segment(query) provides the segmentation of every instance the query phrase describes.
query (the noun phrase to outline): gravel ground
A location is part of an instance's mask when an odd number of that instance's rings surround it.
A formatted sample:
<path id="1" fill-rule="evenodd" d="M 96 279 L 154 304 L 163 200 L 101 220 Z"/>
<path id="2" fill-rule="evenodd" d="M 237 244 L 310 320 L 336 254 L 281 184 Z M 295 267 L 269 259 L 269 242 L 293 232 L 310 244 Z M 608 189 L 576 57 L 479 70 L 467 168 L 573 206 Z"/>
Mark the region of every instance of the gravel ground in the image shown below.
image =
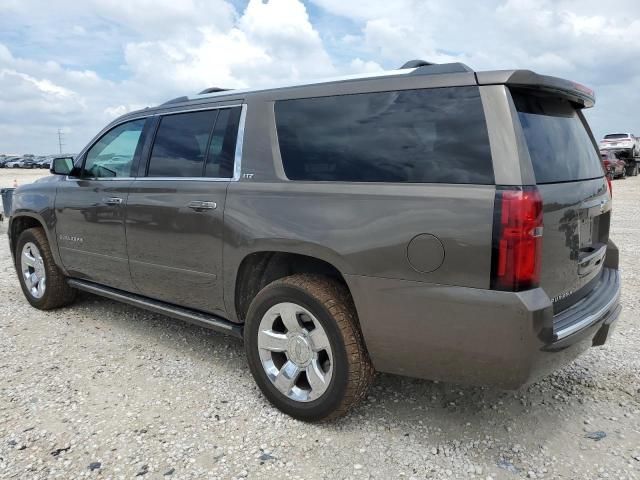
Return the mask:
<path id="1" fill-rule="evenodd" d="M 624 310 L 614 336 L 606 346 L 593 349 L 567 368 L 519 392 L 510 392 L 445 384 L 379 374 L 366 402 L 345 418 L 329 424 L 309 425 L 289 418 L 272 408 L 259 393 L 249 373 L 241 343 L 209 331 L 94 296 L 82 295 L 73 307 L 51 312 L 36 311 L 24 300 L 12 266 L 6 240 L 0 242 L 0 289 L 3 307 L 0 312 L 0 478 L 172 478 L 493 478 L 640 479 L 640 331 L 635 321 L 638 310 L 639 264 L 637 206 L 640 190 L 640 176 L 614 182 L 614 216 L 612 234 L 620 248 L 624 283 Z M 0 226 L 0 234 L 4 237 L 6 226 Z"/>

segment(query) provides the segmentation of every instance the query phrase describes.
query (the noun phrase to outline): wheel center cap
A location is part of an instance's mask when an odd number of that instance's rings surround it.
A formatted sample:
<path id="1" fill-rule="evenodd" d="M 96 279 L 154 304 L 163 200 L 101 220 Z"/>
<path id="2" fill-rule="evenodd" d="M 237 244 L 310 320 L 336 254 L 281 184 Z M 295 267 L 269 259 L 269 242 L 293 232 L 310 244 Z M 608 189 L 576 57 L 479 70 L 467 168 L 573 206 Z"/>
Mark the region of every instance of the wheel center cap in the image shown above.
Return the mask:
<path id="1" fill-rule="evenodd" d="M 298 334 L 289 338 L 287 352 L 290 360 L 291 360 L 299 366 L 305 366 L 309 364 L 312 358 L 312 350 L 307 339 L 303 336 Z"/>

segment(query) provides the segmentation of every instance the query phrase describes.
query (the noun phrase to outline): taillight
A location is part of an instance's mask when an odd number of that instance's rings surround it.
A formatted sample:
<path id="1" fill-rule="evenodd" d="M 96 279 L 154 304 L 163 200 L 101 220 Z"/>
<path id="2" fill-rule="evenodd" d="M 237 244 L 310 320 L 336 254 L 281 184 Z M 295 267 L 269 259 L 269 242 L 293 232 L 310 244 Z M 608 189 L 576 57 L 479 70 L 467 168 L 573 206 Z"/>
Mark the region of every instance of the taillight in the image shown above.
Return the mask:
<path id="1" fill-rule="evenodd" d="M 611 199 L 612 197 L 612 181 L 609 174 L 606 174 L 605 178 L 606 178 L 609 191 L 609 195 Z"/>
<path id="2" fill-rule="evenodd" d="M 542 199 L 537 188 L 529 186 L 521 187 L 502 187 L 498 186 L 496 191 L 494 215 L 491 288 L 496 290 L 519 291 L 534 288 L 539 285 L 543 226 Z"/>

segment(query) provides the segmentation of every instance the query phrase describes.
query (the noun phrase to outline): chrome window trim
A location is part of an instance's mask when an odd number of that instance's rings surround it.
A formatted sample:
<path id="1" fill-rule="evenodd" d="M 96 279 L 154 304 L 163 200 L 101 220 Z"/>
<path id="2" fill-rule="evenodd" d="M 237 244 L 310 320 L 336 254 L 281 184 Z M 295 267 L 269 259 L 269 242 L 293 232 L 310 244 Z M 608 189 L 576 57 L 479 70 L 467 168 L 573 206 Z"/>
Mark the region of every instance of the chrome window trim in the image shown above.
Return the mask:
<path id="1" fill-rule="evenodd" d="M 114 181 L 118 180 L 155 181 L 198 181 L 221 182 L 239 181 L 241 174 L 241 166 L 245 127 L 247 106 L 246 104 L 235 104 L 231 105 L 213 106 L 194 109 L 181 110 L 173 112 L 158 113 L 127 119 L 115 124 L 111 125 L 105 133 L 125 123 L 141 119 L 198 111 L 217 110 L 227 108 L 241 108 L 234 158 L 234 176 L 229 178 L 219 177 L 119 177 L 82 178 L 81 180 L 89 181 Z M 98 136 L 97 140 L 84 150 L 77 156 L 80 158 L 102 138 L 103 134 Z M 66 176 L 66 179 L 80 179 L 77 177 L 72 177 Z"/>
<path id="2" fill-rule="evenodd" d="M 239 181 L 241 174 L 241 168 L 243 148 L 245 128 L 247 105 L 243 104 L 241 107 L 241 112 L 238 127 L 234 159 L 234 173 L 231 181 Z"/>
<path id="3" fill-rule="evenodd" d="M 104 177 L 92 178 L 94 177 L 88 178 L 74 177 L 67 175 L 66 180 L 90 181 L 131 181 L 136 180 L 136 177 Z"/>
<path id="4" fill-rule="evenodd" d="M 217 182 L 228 182 L 235 180 L 231 178 L 211 177 L 135 177 L 134 180 L 137 181 L 184 181 Z"/>
<path id="5" fill-rule="evenodd" d="M 173 111 L 160 112 L 149 115 L 149 117 L 160 116 L 164 116 L 185 113 L 200 111 L 215 110 L 227 108 L 242 107 L 245 105 L 243 104 L 228 104 L 230 105 L 210 106 L 200 108 L 184 109 Z"/>

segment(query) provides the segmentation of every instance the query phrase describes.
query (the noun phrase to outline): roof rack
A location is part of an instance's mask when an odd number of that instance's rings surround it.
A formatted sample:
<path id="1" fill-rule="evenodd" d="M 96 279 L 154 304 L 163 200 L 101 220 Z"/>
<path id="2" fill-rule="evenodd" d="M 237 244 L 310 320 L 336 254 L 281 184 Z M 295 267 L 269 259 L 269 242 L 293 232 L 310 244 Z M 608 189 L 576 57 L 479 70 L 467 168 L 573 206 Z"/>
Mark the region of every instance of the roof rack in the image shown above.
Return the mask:
<path id="1" fill-rule="evenodd" d="M 419 59 L 416 59 L 408 61 L 401 66 L 400 69 L 403 69 L 418 68 L 418 67 L 434 65 L 434 63 Z"/>
<path id="2" fill-rule="evenodd" d="M 354 80 L 365 78 L 372 78 L 384 76 L 401 75 L 433 75 L 444 74 L 467 73 L 473 73 L 473 69 L 462 63 L 448 63 L 438 64 L 419 59 L 415 59 L 407 62 L 397 70 L 393 70 L 380 73 L 372 73 L 360 75 L 352 75 L 344 77 L 331 79 L 326 79 L 316 83 L 323 83 Z M 233 92 L 238 94 L 250 92 L 259 91 L 254 89 L 246 89 L 236 90 L 217 87 L 210 87 L 199 92 L 197 95 L 177 97 L 162 104 L 163 105 L 186 102 L 190 100 L 194 100 L 200 95 L 212 95 L 233 90 Z M 295 85 L 285 85 L 278 88 L 281 88 Z M 408 70 L 404 72 L 401 70 Z"/>
<path id="3" fill-rule="evenodd" d="M 472 72 L 473 70 L 465 64 L 457 62 L 451 63 L 438 64 L 425 61 L 425 60 L 416 59 L 414 60 L 410 60 L 400 67 L 400 70 L 405 69 L 414 69 L 414 71 L 410 73 L 411 75 L 430 74 L 440 74 L 455 73 Z"/>
<path id="4" fill-rule="evenodd" d="M 198 95 L 213 93 L 225 91 L 231 90 L 230 89 L 215 87 L 211 87 L 206 89 L 205 89 L 198 93 Z"/>
<path id="5" fill-rule="evenodd" d="M 165 105 L 169 104 L 178 103 L 184 102 L 189 100 L 190 99 L 186 96 L 180 96 L 182 97 L 177 97 L 167 101 L 161 104 L 161 105 Z"/>

